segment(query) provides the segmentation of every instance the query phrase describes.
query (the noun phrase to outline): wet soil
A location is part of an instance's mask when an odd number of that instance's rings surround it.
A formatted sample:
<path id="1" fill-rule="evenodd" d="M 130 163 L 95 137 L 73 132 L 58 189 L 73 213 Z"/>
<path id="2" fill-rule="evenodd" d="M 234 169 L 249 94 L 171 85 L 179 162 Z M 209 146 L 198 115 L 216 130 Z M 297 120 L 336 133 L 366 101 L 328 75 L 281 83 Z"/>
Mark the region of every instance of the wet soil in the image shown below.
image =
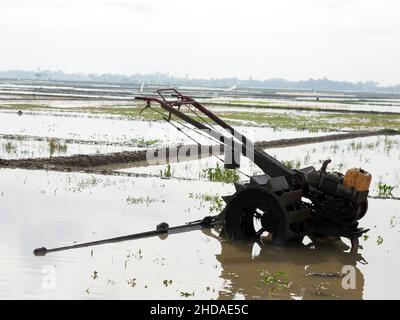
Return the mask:
<path id="1" fill-rule="evenodd" d="M 364 131 L 356 131 L 345 133 L 336 134 L 313 137 L 295 138 L 289 139 L 282 139 L 271 141 L 260 141 L 255 144 L 256 148 L 263 149 L 272 148 L 287 147 L 308 144 L 321 142 L 336 141 L 364 137 L 376 136 L 381 135 L 399 135 L 400 131 L 396 130 L 388 129 L 379 130 L 371 131 L 368 130 Z"/>

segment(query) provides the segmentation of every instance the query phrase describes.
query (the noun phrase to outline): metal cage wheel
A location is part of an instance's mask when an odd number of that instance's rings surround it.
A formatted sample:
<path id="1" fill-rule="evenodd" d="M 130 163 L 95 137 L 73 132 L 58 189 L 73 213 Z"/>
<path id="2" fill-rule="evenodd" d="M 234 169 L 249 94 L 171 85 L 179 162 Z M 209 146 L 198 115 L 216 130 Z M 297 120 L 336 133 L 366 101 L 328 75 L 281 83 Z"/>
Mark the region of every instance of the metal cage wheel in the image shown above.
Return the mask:
<path id="1" fill-rule="evenodd" d="M 271 236 L 273 243 L 284 245 L 291 241 L 297 241 L 302 240 L 302 236 L 293 233 L 289 228 L 286 208 L 280 202 L 278 196 L 262 187 L 256 186 L 250 186 L 235 193 L 225 209 L 224 233 L 230 239 L 236 240 L 259 239 L 264 232 L 268 232 Z"/>

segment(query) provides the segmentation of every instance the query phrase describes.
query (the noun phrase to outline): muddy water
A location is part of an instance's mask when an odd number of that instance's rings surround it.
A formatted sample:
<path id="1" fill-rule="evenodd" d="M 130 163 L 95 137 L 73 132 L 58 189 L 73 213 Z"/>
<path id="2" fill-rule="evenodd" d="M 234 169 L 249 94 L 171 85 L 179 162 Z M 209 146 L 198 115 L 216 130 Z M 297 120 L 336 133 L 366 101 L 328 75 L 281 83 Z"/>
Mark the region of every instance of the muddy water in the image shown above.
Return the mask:
<path id="1" fill-rule="evenodd" d="M 400 281 L 397 271 L 400 266 L 399 256 L 400 242 L 400 216 L 398 200 L 371 200 L 368 214 L 362 221 L 362 225 L 371 228 L 368 239 L 361 241 L 363 248 L 358 255 L 350 255 L 345 245 L 330 246 L 324 245 L 284 248 L 263 244 L 225 242 L 218 238 L 217 234 L 208 230 L 170 236 L 163 240 L 156 238 L 125 242 L 50 254 L 44 257 L 34 257 L 31 250 L 44 245 L 48 247 L 71 244 L 75 241 L 92 240 L 153 229 L 156 224 L 165 221 L 173 225 L 201 218 L 209 213 L 216 205 L 195 196 L 200 193 L 223 195 L 234 191 L 230 184 L 170 180 L 154 178 L 127 178 L 70 173 L 2 169 L 0 183 L 0 298 L 59 298 L 184 299 L 198 298 L 213 299 L 280 299 L 397 298 Z M 340 274 L 345 265 L 354 267 L 356 289 L 343 290 Z M 280 281 L 265 281 L 267 275 L 279 276 Z"/>

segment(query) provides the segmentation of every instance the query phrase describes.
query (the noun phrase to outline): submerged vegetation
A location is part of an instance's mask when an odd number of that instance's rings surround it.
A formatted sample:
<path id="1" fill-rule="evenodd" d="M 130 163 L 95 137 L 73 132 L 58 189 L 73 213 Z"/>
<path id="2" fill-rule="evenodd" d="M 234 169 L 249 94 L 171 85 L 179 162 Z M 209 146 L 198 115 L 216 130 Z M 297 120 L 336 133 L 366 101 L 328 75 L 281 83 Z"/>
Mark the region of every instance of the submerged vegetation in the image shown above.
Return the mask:
<path id="1" fill-rule="evenodd" d="M 338 131 L 338 129 L 351 129 L 355 130 L 370 129 L 400 129 L 400 115 L 396 114 L 390 115 L 391 114 L 361 113 L 306 113 L 296 113 L 288 111 L 289 112 L 277 113 L 231 112 L 220 112 L 219 115 L 224 118 L 230 120 L 244 120 L 249 121 L 254 125 L 259 125 L 271 127 L 277 129 L 290 129 L 316 131 Z"/>
<path id="2" fill-rule="evenodd" d="M 51 158 L 53 156 L 55 152 L 62 153 L 66 153 L 67 151 L 67 147 L 66 143 L 63 142 L 58 140 L 52 139 L 51 138 L 48 142 L 50 154 Z"/>
<path id="3" fill-rule="evenodd" d="M 219 111 L 218 115 L 227 121 L 232 124 L 239 123 L 243 125 L 260 126 L 271 127 L 275 129 L 287 129 L 317 131 L 338 131 L 338 129 L 350 129 L 354 130 L 371 129 L 400 129 L 400 115 L 395 113 L 391 114 L 383 114 L 368 112 L 369 111 L 355 113 L 349 112 L 334 112 L 334 113 L 302 111 L 290 110 L 290 106 L 287 111 L 279 112 L 253 112 L 250 107 L 248 111 Z M 111 106 L 106 106 L 84 107 L 78 108 L 80 113 L 96 115 L 110 116 L 141 120 L 158 121 L 163 120 L 162 111 L 161 107 L 155 106 L 140 113 L 142 106 L 137 105 L 127 106 L 113 105 Z M 0 108 L 4 110 L 29 110 L 33 112 L 42 112 L 46 111 L 51 112 L 75 113 L 79 111 L 75 108 L 64 108 L 62 109 L 43 105 L 31 104 L 1 104 Z M 275 105 L 267 105 L 273 110 Z M 194 116 L 197 120 L 202 121 L 201 119 Z M 154 144 L 152 140 L 150 145 Z M 229 103 L 225 106 L 229 107 Z"/>
<path id="4" fill-rule="evenodd" d="M 301 161 L 297 160 L 298 161 L 291 160 L 287 160 L 285 161 L 281 161 L 290 169 L 300 169 L 301 165 Z"/>
<path id="5" fill-rule="evenodd" d="M 137 138 L 131 139 L 131 143 L 135 144 L 136 145 L 139 147 L 147 147 L 155 145 L 160 142 L 159 141 L 158 139 L 146 139 L 142 137 L 141 138 Z"/>
<path id="6" fill-rule="evenodd" d="M 290 288 L 293 282 L 289 281 L 288 274 L 285 272 L 279 271 L 275 273 L 270 273 L 269 271 L 265 270 L 260 270 L 260 276 L 261 288 L 265 287 L 268 288 L 268 295 L 270 296 L 274 295 L 274 293 L 276 289 L 281 290 L 286 288 Z"/>
<path id="7" fill-rule="evenodd" d="M 206 178 L 210 181 L 217 182 L 222 182 L 229 183 L 238 181 L 240 177 L 239 176 L 236 170 L 232 169 L 226 169 L 222 167 L 217 163 L 216 167 L 215 168 L 211 168 L 203 169 L 201 175 L 201 177 Z"/>
<path id="8" fill-rule="evenodd" d="M 180 291 L 180 296 L 183 297 L 187 298 L 188 297 L 193 296 L 195 295 L 194 291 L 190 293 L 191 292 L 186 292 L 182 291 L 181 293 Z"/>
<path id="9" fill-rule="evenodd" d="M 210 203 L 209 210 L 210 213 L 214 213 L 212 212 L 218 213 L 223 210 L 224 202 L 222 199 L 219 195 L 214 195 L 206 193 L 189 193 L 189 198 L 194 199 L 200 200 L 200 205 L 204 207 L 203 203 L 205 202 Z"/>
<path id="10" fill-rule="evenodd" d="M 262 283 L 267 284 L 279 284 L 283 286 L 289 287 L 290 283 L 288 279 L 288 274 L 285 272 L 277 272 L 273 274 L 268 271 L 264 270 L 260 270 L 260 279 Z"/>
<path id="11" fill-rule="evenodd" d="M 160 177 L 167 178 L 171 178 L 172 176 L 171 165 L 169 164 L 167 164 L 164 170 L 160 170 Z"/>
<path id="12" fill-rule="evenodd" d="M 393 193 L 392 193 L 395 188 L 395 186 L 393 186 L 380 182 L 378 184 L 378 195 L 381 197 L 392 197 L 393 195 Z"/>
<path id="13" fill-rule="evenodd" d="M 17 148 L 16 145 L 11 142 L 5 142 L 7 143 L 3 143 L 2 147 L 4 151 L 8 154 L 10 154 L 15 153 Z"/>
<path id="14" fill-rule="evenodd" d="M 76 186 L 70 186 L 68 189 L 74 193 L 78 192 L 82 192 L 84 190 L 90 189 L 96 187 L 101 181 L 101 179 L 95 176 L 93 176 L 86 178 L 82 179 L 77 182 Z M 68 179 L 71 183 L 71 179 L 69 178 Z"/>
<path id="15" fill-rule="evenodd" d="M 146 197 L 136 197 L 128 196 L 126 200 L 127 204 L 132 205 L 145 204 L 148 206 L 152 203 L 156 201 L 156 199 L 155 198 L 151 198 L 147 195 Z"/>

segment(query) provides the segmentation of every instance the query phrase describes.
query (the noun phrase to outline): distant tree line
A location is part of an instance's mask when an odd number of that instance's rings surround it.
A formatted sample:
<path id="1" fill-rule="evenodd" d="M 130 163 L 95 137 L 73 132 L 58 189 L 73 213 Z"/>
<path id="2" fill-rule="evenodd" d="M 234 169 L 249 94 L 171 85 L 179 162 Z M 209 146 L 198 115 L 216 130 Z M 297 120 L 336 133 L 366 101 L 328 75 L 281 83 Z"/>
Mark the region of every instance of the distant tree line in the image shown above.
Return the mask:
<path id="1" fill-rule="evenodd" d="M 297 81 L 291 81 L 284 79 L 274 78 L 266 80 L 246 79 L 240 79 L 235 77 L 227 78 L 195 79 L 174 77 L 163 73 L 158 72 L 147 74 L 135 74 L 131 75 L 111 74 L 77 73 L 65 73 L 61 71 L 55 71 L 43 70 L 35 71 L 13 70 L 0 71 L 0 78 L 7 79 L 41 80 L 56 81 L 79 81 L 109 83 L 133 84 L 142 83 L 161 85 L 185 85 L 210 87 L 230 87 L 235 85 L 239 87 L 253 88 L 314 90 L 341 91 L 357 91 L 380 92 L 393 92 L 400 93 L 400 85 L 388 87 L 381 86 L 376 82 L 371 81 L 359 82 L 334 81 L 326 78 Z"/>

